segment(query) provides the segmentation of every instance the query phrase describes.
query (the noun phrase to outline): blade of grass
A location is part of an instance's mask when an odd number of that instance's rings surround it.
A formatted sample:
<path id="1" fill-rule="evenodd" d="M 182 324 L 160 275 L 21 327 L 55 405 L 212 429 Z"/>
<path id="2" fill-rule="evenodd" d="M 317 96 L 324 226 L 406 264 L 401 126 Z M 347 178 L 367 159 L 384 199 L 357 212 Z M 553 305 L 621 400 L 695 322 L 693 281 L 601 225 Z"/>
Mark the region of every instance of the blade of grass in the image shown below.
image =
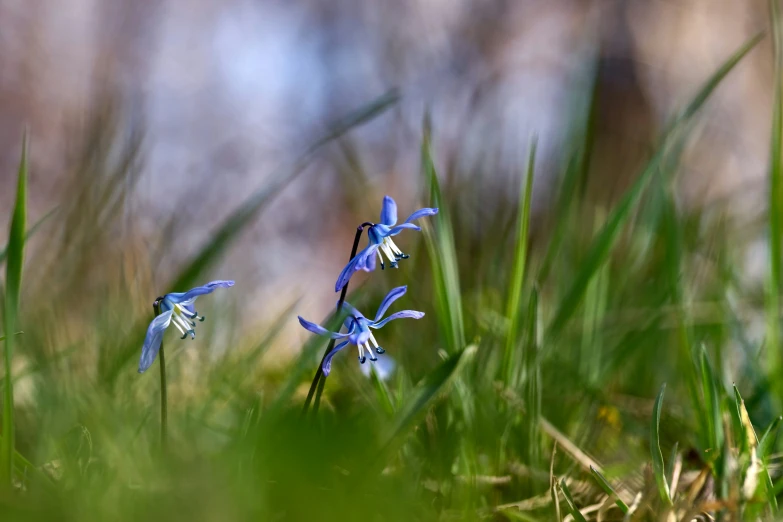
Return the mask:
<path id="1" fill-rule="evenodd" d="M 57 209 L 55 208 L 47 213 L 42 217 L 35 223 L 30 227 L 25 235 L 25 243 L 29 240 L 42 225 L 52 216 L 53 216 Z M 0 265 L 4 262 L 8 254 L 8 244 L 0 251 Z"/>
<path id="2" fill-rule="evenodd" d="M 590 470 L 599 486 L 609 495 L 615 498 L 615 502 L 624 514 L 627 514 L 629 509 L 626 503 L 624 502 L 602 474 L 591 465 Z"/>
<path id="3" fill-rule="evenodd" d="M 409 395 L 407 400 L 398 413 L 391 429 L 391 434 L 384 446 L 389 447 L 393 445 L 394 441 L 400 439 L 405 432 L 413 426 L 417 418 L 426 408 L 437 394 L 446 384 L 455 373 L 461 361 L 475 353 L 476 347 L 471 347 L 463 351 L 450 356 L 424 378 Z"/>
<path id="4" fill-rule="evenodd" d="M 25 242 L 28 164 L 28 146 L 26 132 L 23 139 L 21 158 L 19 165 L 15 205 L 9 229 L 8 252 L 6 267 L 6 279 L 4 328 L 6 332 L 15 332 L 19 305 Z M 13 477 L 15 446 L 14 442 L 15 432 L 12 370 L 13 346 L 14 335 L 8 335 L 5 341 L 4 361 L 5 369 L 5 377 L 3 387 L 3 404 L 2 437 L 0 444 L 0 484 L 10 487 Z"/>
<path id="5" fill-rule="evenodd" d="M 575 504 L 573 498 L 567 485 L 565 479 L 561 479 L 559 483 L 560 488 L 563 494 L 568 508 L 570 512 L 574 518 L 577 522 L 587 522 L 584 516 L 578 509 Z"/>
<path id="6" fill-rule="evenodd" d="M 513 361 L 515 357 L 515 353 L 519 347 L 518 339 L 519 319 L 521 314 L 520 305 L 527 261 L 528 237 L 537 140 L 535 136 L 531 140 L 525 182 L 521 184 L 519 203 L 519 209 L 516 244 L 510 287 L 506 309 L 506 314 L 509 326 L 507 331 L 502 373 L 508 386 L 514 387 L 517 383 L 518 377 Z"/>
<path id="7" fill-rule="evenodd" d="M 652 457 L 652 462 L 653 472 L 661 499 L 669 506 L 673 505 L 668 484 L 666 479 L 663 456 L 660 445 L 659 433 L 661 409 L 666 386 L 664 383 L 655 401 L 653 411 L 653 417 L 651 427 L 650 449 Z"/>
<path id="8" fill-rule="evenodd" d="M 769 282 L 765 285 L 766 339 L 768 366 L 768 376 L 776 376 L 780 374 L 781 368 L 780 349 L 781 343 L 780 318 L 781 264 L 783 232 L 783 153 L 781 141 L 783 137 L 783 84 L 781 78 L 783 71 L 783 43 L 781 39 L 781 24 L 778 0 L 769 0 L 772 29 L 774 58 L 773 75 L 774 80 L 772 124 L 770 152 L 769 197 Z M 780 378 L 771 377 L 770 382 L 773 388 L 773 395 L 778 410 L 783 403 L 783 383 Z"/>
<path id="9" fill-rule="evenodd" d="M 590 281 L 599 268 L 605 263 L 624 225 L 639 202 L 646 188 L 664 157 L 669 143 L 679 129 L 690 120 L 695 113 L 700 109 L 718 85 L 739 61 L 760 41 L 763 35 L 759 34 L 746 43 L 725 62 L 704 84 L 690 103 L 671 122 L 661 137 L 659 147 L 639 177 L 614 209 L 591 246 L 579 272 L 568 290 L 547 329 L 548 335 L 555 336 L 562 330 L 581 302 Z"/>
<path id="10" fill-rule="evenodd" d="M 438 321 L 446 341 L 447 350 L 451 353 L 457 353 L 464 349 L 465 343 L 462 302 L 454 236 L 448 209 L 439 184 L 431 150 L 431 128 L 428 115 L 425 117 L 421 150 L 422 169 L 430 188 L 430 198 L 433 206 L 439 208 L 439 213 L 433 217 L 437 235 L 433 232 L 431 227 L 425 225 L 423 229 L 432 269 Z"/>

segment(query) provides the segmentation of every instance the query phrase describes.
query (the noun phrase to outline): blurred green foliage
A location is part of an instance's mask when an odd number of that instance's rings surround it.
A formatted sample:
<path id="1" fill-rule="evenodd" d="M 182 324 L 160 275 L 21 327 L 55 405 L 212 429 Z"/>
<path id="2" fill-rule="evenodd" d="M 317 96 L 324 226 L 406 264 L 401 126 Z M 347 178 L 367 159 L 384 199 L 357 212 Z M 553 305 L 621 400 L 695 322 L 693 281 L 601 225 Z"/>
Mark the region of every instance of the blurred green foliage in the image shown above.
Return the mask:
<path id="1" fill-rule="evenodd" d="M 0 489 L 2 520 L 548 520 L 567 516 L 582 519 L 690 520 L 702 512 L 732 520 L 774 516 L 783 482 L 777 470 L 776 438 L 780 401 L 778 268 L 765 298 L 742 286 L 740 258 L 746 236 L 731 229 L 717 212 L 679 208 L 673 181 L 691 124 L 725 76 L 760 41 L 757 36 L 728 59 L 666 126 L 649 160 L 629 191 L 610 209 L 581 198 L 579 187 L 589 183 L 595 89 L 574 92 L 572 127 L 558 188 L 546 213 L 531 218 L 531 198 L 536 169 L 534 139 L 512 193 L 485 209 L 471 184 L 458 183 L 460 165 L 441 172 L 426 118 L 421 142 L 421 200 L 442 210 L 428 223 L 414 256 L 398 273 L 376 273 L 353 301 L 372 310 L 393 281 L 407 281 L 410 308 L 427 311 L 427 317 L 407 328 L 389 327 L 382 333 L 398 368 L 389 381 L 359 376 L 353 357 L 337 358 L 318 415 L 302 416 L 300 406 L 324 344 L 314 336 L 287 366 L 265 364 L 282 322 L 295 317 L 291 307 L 260 336 L 218 335 L 231 321 L 218 302 L 210 305 L 211 333 L 199 342 L 219 348 L 217 357 L 169 343 L 169 447 L 164 451 L 158 439 L 156 368 L 141 377 L 134 368 L 155 295 L 154 278 L 136 269 L 151 249 L 127 243 L 134 216 L 126 195 L 140 169 L 141 132 L 119 132 L 123 124 L 109 108 L 91 127 L 74 167 L 80 174 L 63 197 L 42 249 L 27 257 L 17 323 L 24 334 L 8 335 L 16 317 L 16 267 L 20 267 L 25 228 L 14 218 L 10 243 L 1 260 L 7 264 L 4 347 L 14 340 L 14 362 L 8 368 L 16 396 L 14 417 L 4 413 L 4 436 L 15 468 L 13 487 Z M 182 290 L 205 277 L 238 236 L 303 169 L 320 148 L 342 141 L 344 134 L 392 106 L 398 96 L 392 92 L 336 123 L 312 148 L 231 214 L 173 278 L 170 289 Z M 770 340 L 764 348 L 748 341 L 743 317 L 765 312 Z M 772 145 L 772 187 L 780 185 L 780 131 Z M 779 244 L 779 208 L 773 205 L 768 228 Z M 196 360 L 194 375 L 177 363 L 186 356 Z M 780 92 L 776 93 L 775 126 L 780 127 Z M 755 426 L 770 426 L 759 440 Z"/>

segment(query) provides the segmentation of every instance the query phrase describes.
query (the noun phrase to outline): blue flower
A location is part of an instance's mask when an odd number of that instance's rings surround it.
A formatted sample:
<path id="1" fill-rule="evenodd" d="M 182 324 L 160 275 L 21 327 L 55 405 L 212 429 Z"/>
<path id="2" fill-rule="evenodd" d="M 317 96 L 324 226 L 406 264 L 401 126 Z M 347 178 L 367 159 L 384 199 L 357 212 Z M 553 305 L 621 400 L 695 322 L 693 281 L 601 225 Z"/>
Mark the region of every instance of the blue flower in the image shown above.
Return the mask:
<path id="1" fill-rule="evenodd" d="M 350 343 L 357 346 L 359 354 L 358 358 L 360 363 L 364 364 L 366 360 L 365 349 L 372 362 L 377 360 L 370 345 L 375 346 L 375 353 L 382 354 L 386 351 L 379 345 L 370 329 L 380 329 L 390 321 L 401 318 L 419 319 L 425 315 L 423 312 L 411 310 L 397 312 L 383 319 L 383 315 L 394 301 L 406 293 L 407 287 L 401 286 L 391 290 L 383 300 L 373 321 L 369 320 L 347 302 L 343 304 L 350 314 L 345 320 L 344 325 L 348 331 L 344 333 L 332 332 L 299 316 L 298 318 L 301 325 L 310 332 L 337 340 L 344 340 L 329 352 L 323 361 L 322 368 L 324 375 L 328 376 L 331 368 L 331 361 L 335 354 Z"/>
<path id="2" fill-rule="evenodd" d="M 205 317 L 199 316 L 194 307 L 194 303 L 199 296 L 211 293 L 218 288 L 227 288 L 234 285 L 234 281 L 213 281 L 204 286 L 197 287 L 185 293 L 170 293 L 156 299 L 153 306 L 159 314 L 153 320 L 148 328 L 142 350 L 138 372 L 142 373 L 150 367 L 159 352 L 164 332 L 172 323 L 182 334 L 181 339 L 185 339 L 189 333 L 194 340 L 196 324 L 193 319 L 203 322 Z"/>
<path id="3" fill-rule="evenodd" d="M 438 208 L 422 208 L 410 215 L 404 223 L 397 225 L 397 207 L 395 201 L 390 196 L 385 196 L 383 202 L 380 218 L 380 223 L 371 225 L 368 231 L 369 242 L 368 246 L 357 254 L 342 271 L 338 277 L 335 287 L 336 292 L 341 290 L 349 281 L 352 275 L 358 270 L 371 271 L 376 267 L 376 255 L 380 260 L 381 268 L 385 268 L 382 253 L 386 255 L 392 268 L 397 268 L 399 260 L 408 258 L 392 240 L 392 236 L 396 235 L 405 229 L 420 230 L 420 227 L 410 222 L 423 217 L 438 214 Z"/>

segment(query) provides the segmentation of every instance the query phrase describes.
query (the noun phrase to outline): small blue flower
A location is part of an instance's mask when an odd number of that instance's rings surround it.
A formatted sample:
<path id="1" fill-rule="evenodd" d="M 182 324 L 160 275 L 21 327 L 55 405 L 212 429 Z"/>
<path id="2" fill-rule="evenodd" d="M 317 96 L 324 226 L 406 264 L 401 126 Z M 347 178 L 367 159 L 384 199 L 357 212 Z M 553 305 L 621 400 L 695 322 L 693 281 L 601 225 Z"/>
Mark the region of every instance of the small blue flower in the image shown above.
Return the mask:
<path id="1" fill-rule="evenodd" d="M 194 307 L 194 303 L 199 296 L 211 293 L 218 288 L 227 288 L 234 285 L 234 281 L 213 281 L 204 286 L 197 287 L 185 293 L 170 293 L 156 299 L 153 306 L 160 313 L 153 320 L 148 328 L 142 350 L 138 372 L 142 373 L 150 367 L 159 352 L 164 332 L 172 323 L 182 334 L 181 339 L 185 339 L 189 334 L 194 340 L 196 324 L 193 319 L 203 322 L 205 317 L 199 316 Z"/>
<path id="2" fill-rule="evenodd" d="M 391 290 L 383 300 L 373 321 L 369 320 L 347 302 L 343 304 L 350 314 L 345 320 L 344 325 L 348 331 L 344 333 L 332 332 L 299 316 L 298 318 L 301 325 L 310 332 L 337 340 L 347 339 L 337 345 L 328 353 L 323 362 L 322 368 L 324 375 L 328 376 L 331 368 L 331 361 L 335 354 L 350 343 L 357 346 L 359 354 L 359 363 L 364 364 L 366 360 L 364 353 L 366 349 L 371 361 L 377 361 L 370 344 L 375 347 L 375 353 L 382 354 L 386 351 L 378 344 L 370 329 L 380 329 L 390 321 L 401 318 L 419 319 L 425 315 L 422 311 L 404 310 L 393 314 L 383 319 L 383 316 L 393 302 L 405 294 L 407 287 L 401 286 Z"/>
<path id="3" fill-rule="evenodd" d="M 335 287 L 336 292 L 341 290 L 349 281 L 352 275 L 358 270 L 371 271 L 376 267 L 376 255 L 380 258 L 381 268 L 385 268 L 382 253 L 386 255 L 392 268 L 397 268 L 399 260 L 410 257 L 400 250 L 391 237 L 398 234 L 404 229 L 421 230 L 420 227 L 410 222 L 423 217 L 438 214 L 438 208 L 422 208 L 410 215 L 404 223 L 397 225 L 397 207 L 395 201 L 390 196 L 385 196 L 383 202 L 380 218 L 380 223 L 371 225 L 368 231 L 369 242 L 368 246 L 357 254 L 342 271 L 338 277 Z"/>

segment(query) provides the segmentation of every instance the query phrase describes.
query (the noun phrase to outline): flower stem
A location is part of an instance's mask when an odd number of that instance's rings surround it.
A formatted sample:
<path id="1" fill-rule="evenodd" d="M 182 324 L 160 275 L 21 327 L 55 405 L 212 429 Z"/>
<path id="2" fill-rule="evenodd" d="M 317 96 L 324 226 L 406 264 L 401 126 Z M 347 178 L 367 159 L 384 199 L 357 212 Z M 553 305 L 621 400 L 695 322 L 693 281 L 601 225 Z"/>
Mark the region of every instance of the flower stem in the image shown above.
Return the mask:
<path id="1" fill-rule="evenodd" d="M 334 347 L 336 341 L 333 338 L 328 344 L 326 349 L 319 364 L 308 393 L 303 409 L 303 413 L 307 413 L 314 394 L 315 394 L 315 402 L 313 408 L 314 412 L 318 411 L 320 400 L 325 384 L 326 377 L 323 374 L 322 368 L 324 360 Z M 357 228 L 350 256 L 349 261 L 353 259 L 357 253 L 358 245 L 365 227 L 374 225 L 373 223 L 365 222 Z M 347 283 L 342 289 L 340 297 L 337 306 L 337 314 L 341 310 L 346 297 L 349 283 Z"/>
<path id="2" fill-rule="evenodd" d="M 160 427 L 161 439 L 161 446 L 165 452 L 167 445 L 167 386 L 164 345 L 162 339 L 158 355 L 160 372 L 160 379 L 161 417 L 161 423 Z M 159 306 L 157 302 L 153 306 L 156 316 L 160 314 Z"/>

